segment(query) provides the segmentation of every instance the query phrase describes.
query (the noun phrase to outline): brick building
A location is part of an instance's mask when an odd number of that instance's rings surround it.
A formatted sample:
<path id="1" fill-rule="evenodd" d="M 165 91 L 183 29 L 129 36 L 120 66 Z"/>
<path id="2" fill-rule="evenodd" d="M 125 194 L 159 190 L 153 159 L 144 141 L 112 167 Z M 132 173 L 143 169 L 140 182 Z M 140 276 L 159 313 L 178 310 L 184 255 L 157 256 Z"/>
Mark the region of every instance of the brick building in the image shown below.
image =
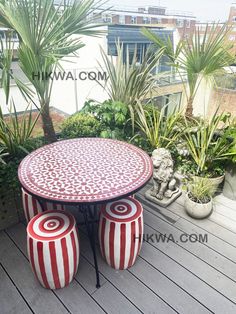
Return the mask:
<path id="1" fill-rule="evenodd" d="M 164 7 L 158 6 L 147 6 L 149 7 L 129 8 L 123 8 L 121 9 L 114 7 L 105 11 L 99 10 L 95 13 L 97 22 L 112 24 L 140 25 L 147 25 L 162 27 L 164 28 L 167 27 L 177 28 L 181 37 L 186 36 L 190 36 L 193 32 L 195 28 L 196 18 L 191 12 L 172 11 L 168 10 Z"/>
<path id="2" fill-rule="evenodd" d="M 217 23 L 217 21 L 207 22 L 196 22 L 195 26 L 200 32 L 200 34 L 203 38 L 206 28 L 207 26 L 209 31 L 209 33 L 213 26 L 218 28 L 219 30 L 225 23 L 228 25 L 229 29 L 228 37 L 228 41 L 232 44 L 234 53 L 236 54 L 236 3 L 233 3 L 230 8 L 228 16 L 225 20 L 225 22 Z"/>

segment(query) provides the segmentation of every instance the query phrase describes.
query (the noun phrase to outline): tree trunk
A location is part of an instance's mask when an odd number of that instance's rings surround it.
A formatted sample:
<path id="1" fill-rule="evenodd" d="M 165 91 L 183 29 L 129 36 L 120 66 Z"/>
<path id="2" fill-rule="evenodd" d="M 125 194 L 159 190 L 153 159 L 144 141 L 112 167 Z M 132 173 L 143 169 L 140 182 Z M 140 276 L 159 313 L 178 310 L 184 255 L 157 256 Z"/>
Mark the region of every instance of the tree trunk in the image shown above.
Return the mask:
<path id="1" fill-rule="evenodd" d="M 44 134 L 45 139 L 47 143 L 52 143 L 56 141 L 57 141 L 57 139 L 54 128 L 52 120 L 50 114 L 49 103 L 47 102 L 41 102 L 41 113 L 42 123 Z"/>
<path id="2" fill-rule="evenodd" d="M 187 103 L 187 105 L 185 115 L 186 117 L 190 117 L 190 119 L 193 115 L 193 100 L 194 99 L 190 98 Z"/>

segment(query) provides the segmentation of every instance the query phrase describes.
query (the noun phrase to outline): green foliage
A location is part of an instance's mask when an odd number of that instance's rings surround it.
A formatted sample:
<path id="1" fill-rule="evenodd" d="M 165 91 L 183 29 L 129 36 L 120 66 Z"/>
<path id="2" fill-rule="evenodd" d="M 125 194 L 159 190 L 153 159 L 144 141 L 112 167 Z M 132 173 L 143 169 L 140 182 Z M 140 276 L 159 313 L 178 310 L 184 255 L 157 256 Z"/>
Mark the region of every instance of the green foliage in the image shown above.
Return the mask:
<path id="1" fill-rule="evenodd" d="M 0 107 L 0 144 L 5 148 L 5 152 L 10 154 L 11 156 L 15 156 L 20 152 L 18 151 L 23 151 L 27 152 L 25 146 L 31 136 L 33 130 L 36 123 L 38 119 L 39 113 L 33 121 L 32 114 L 31 110 L 28 111 L 28 106 L 22 115 L 20 116 L 17 114 L 14 102 L 13 102 L 9 112 L 9 116 L 5 118 Z"/>
<path id="2" fill-rule="evenodd" d="M 17 173 L 18 167 L 22 159 L 27 155 L 26 151 L 30 152 L 40 147 L 45 144 L 44 139 L 42 138 L 32 138 L 27 140 L 24 144 L 24 150 L 20 150 L 18 154 L 15 156 L 9 154 L 3 159 L 7 162 L 3 163 L 0 163 L 0 195 L 4 195 L 4 193 L 6 193 L 10 190 L 15 190 L 19 189 L 20 185 L 18 179 Z"/>
<path id="3" fill-rule="evenodd" d="M 218 109 L 213 115 L 209 121 L 201 119 L 196 121 L 196 127 L 189 127 L 187 118 L 182 133 L 182 138 L 185 140 L 187 148 L 189 152 L 191 160 L 197 167 L 196 174 L 203 176 L 207 176 L 211 173 L 222 170 L 222 164 L 226 161 L 232 156 L 236 156 L 235 142 L 229 139 L 228 132 L 226 132 L 227 128 L 229 124 L 229 115 L 224 113 L 217 115 Z"/>
<path id="4" fill-rule="evenodd" d="M 127 104 L 130 111 L 130 115 L 133 127 L 134 127 L 134 108 L 137 102 L 149 97 L 156 82 L 156 76 L 152 74 L 152 70 L 155 68 L 163 53 L 164 49 L 161 49 L 156 53 L 150 50 L 142 54 L 142 62 L 138 63 L 137 49 L 134 50 L 133 57 L 130 61 L 129 50 L 124 51 L 123 44 L 116 43 L 117 55 L 115 58 L 108 56 L 106 52 L 101 49 L 103 64 L 99 66 L 103 69 L 105 65 L 106 74 L 108 74 L 108 78 L 104 84 L 98 81 L 98 82 L 106 91 L 112 101 Z M 126 54 L 126 60 L 124 57 Z"/>
<path id="5" fill-rule="evenodd" d="M 89 18 L 93 13 L 96 8 L 96 4 L 94 0 L 88 0 L 76 1 L 66 0 L 55 7 L 54 0 L 11 0 L 0 2 L 0 20 L 10 28 L 17 32 L 20 39 L 20 43 L 18 51 L 19 63 L 22 70 L 34 88 L 38 97 L 42 110 L 43 131 L 49 142 L 57 140 L 49 112 L 49 106 L 52 88 L 53 80 L 43 78 L 42 73 L 46 74 L 61 68 L 58 62 L 65 56 L 76 54 L 78 50 L 84 46 L 79 36 L 73 36 L 74 34 L 87 35 L 95 35 L 101 32 L 95 29 L 98 25 L 94 23 L 93 19 Z M 31 93 L 25 91 L 25 95 L 34 103 L 34 100 Z"/>
<path id="6" fill-rule="evenodd" d="M 67 138 L 88 137 L 98 137 L 102 129 L 101 124 L 94 116 L 90 114 L 80 113 L 76 113 L 65 120 L 62 125 L 62 130 L 61 135 L 63 138 Z"/>
<path id="7" fill-rule="evenodd" d="M 147 38 L 153 42 L 158 49 L 164 49 L 164 54 L 169 60 L 169 65 L 175 68 L 182 80 L 188 100 L 187 112 L 191 117 L 192 113 L 192 104 L 201 82 L 204 79 L 208 79 L 213 78 L 214 75 L 221 74 L 225 72 L 224 68 L 234 63 L 235 57 L 231 52 L 232 45 L 227 43 L 227 39 L 230 29 L 226 24 L 221 27 L 217 24 L 215 25 L 207 26 L 202 39 L 202 36 L 199 29 L 195 30 L 194 36 L 180 40 L 176 47 L 174 47 L 170 39 L 163 40 L 157 35 L 152 32 L 148 29 L 143 29 L 143 33 Z M 187 75 L 189 90 L 186 89 L 184 79 Z"/>
<path id="8" fill-rule="evenodd" d="M 0 165 L 1 163 L 5 164 L 4 157 L 5 157 L 9 154 L 7 153 L 6 152 L 6 147 L 3 145 L 1 145 L 0 148 Z"/>
<path id="9" fill-rule="evenodd" d="M 129 59 L 129 50 L 126 52 L 124 50 L 123 45 L 118 42 L 116 46 L 117 52 L 117 56 L 114 60 L 111 56 L 110 58 L 105 51 L 101 50 L 102 56 L 106 71 L 108 75 L 108 79 L 103 86 L 112 101 L 118 101 L 124 103 L 128 105 L 134 105 L 137 101 L 142 99 L 148 94 L 155 83 L 155 78 L 151 72 L 158 62 L 163 52 L 163 48 L 155 54 L 151 54 L 150 51 L 143 55 L 142 63 L 138 64 L 137 55 L 137 50 L 135 50 L 133 56 L 132 60 Z M 126 53 L 126 61 L 124 59 L 124 53 Z M 104 67 L 100 64 L 101 68 Z"/>
<path id="10" fill-rule="evenodd" d="M 236 119 L 233 119 L 226 130 L 224 136 L 231 144 L 228 149 L 225 153 L 228 153 L 228 157 L 226 163 L 231 163 L 229 162 L 236 163 Z"/>
<path id="11" fill-rule="evenodd" d="M 5 94 L 6 100 L 6 105 L 8 104 L 9 98 L 10 89 L 11 71 L 11 67 L 13 55 L 13 48 L 12 35 L 12 31 L 9 30 L 6 34 L 7 34 L 4 44 L 2 39 L 0 39 L 0 59 L 1 79 L 1 86 L 3 89 Z"/>
<path id="12" fill-rule="evenodd" d="M 5 191 L 18 189 L 20 185 L 18 179 L 17 174 L 17 170 L 20 163 L 21 159 L 17 158 L 13 158 L 13 159 L 9 161 L 5 164 L 0 164 L 0 192 L 4 194 Z"/>
<path id="13" fill-rule="evenodd" d="M 208 203 L 211 199 L 214 194 L 215 194 L 216 190 L 215 186 L 214 185 L 210 180 L 205 178 L 197 177 L 198 178 L 193 178 L 189 183 L 188 181 L 187 190 L 189 192 L 189 196 L 192 201 L 199 203 Z"/>
<path id="14" fill-rule="evenodd" d="M 83 113 L 88 113 L 93 115 L 101 123 L 102 129 L 100 135 L 101 137 L 119 139 L 126 139 L 130 136 L 132 131 L 128 106 L 122 102 L 118 101 L 107 100 L 100 104 L 96 103 L 92 101 L 86 102 L 84 106 L 81 111 Z"/>
<path id="15" fill-rule="evenodd" d="M 136 114 L 135 119 L 135 123 L 142 137 L 144 137 L 149 144 L 152 149 L 159 147 L 168 148 L 172 145 L 176 143 L 180 135 L 180 131 L 179 124 L 181 120 L 181 112 L 175 112 L 170 115 L 165 115 L 165 106 L 160 111 L 152 105 L 143 105 L 140 103 L 138 103 L 135 110 Z"/>

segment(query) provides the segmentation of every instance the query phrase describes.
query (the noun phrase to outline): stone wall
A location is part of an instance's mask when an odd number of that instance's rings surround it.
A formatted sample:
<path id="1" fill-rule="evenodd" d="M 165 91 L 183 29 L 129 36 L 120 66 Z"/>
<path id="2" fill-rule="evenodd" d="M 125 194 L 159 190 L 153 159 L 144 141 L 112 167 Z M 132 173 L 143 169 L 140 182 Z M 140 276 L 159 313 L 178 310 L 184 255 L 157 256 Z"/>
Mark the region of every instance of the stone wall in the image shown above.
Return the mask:
<path id="1" fill-rule="evenodd" d="M 236 117 L 236 90 L 232 90 L 219 88 L 214 88 L 216 89 L 212 89 L 208 109 L 208 113 L 207 111 L 208 116 L 212 115 L 218 106 L 219 106 L 219 112 L 223 112 L 223 111 L 231 113 L 233 117 Z"/>

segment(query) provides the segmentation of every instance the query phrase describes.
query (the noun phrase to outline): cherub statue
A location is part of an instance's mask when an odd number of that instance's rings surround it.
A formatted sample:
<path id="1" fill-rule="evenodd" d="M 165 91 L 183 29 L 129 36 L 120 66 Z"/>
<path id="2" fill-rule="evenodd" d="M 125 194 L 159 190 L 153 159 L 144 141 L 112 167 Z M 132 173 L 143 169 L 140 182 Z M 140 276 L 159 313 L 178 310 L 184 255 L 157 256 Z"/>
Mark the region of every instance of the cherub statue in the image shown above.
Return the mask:
<path id="1" fill-rule="evenodd" d="M 170 153 L 167 149 L 163 148 L 158 148 L 153 151 L 152 155 L 152 159 L 154 168 L 153 173 L 153 186 L 150 190 L 146 192 L 146 197 L 154 201 L 157 200 L 157 203 L 163 205 L 162 202 L 164 203 L 164 206 L 167 205 L 177 198 L 181 193 L 178 187 L 177 188 L 177 184 L 180 178 L 178 174 L 174 172 L 173 168 L 174 164 Z"/>

